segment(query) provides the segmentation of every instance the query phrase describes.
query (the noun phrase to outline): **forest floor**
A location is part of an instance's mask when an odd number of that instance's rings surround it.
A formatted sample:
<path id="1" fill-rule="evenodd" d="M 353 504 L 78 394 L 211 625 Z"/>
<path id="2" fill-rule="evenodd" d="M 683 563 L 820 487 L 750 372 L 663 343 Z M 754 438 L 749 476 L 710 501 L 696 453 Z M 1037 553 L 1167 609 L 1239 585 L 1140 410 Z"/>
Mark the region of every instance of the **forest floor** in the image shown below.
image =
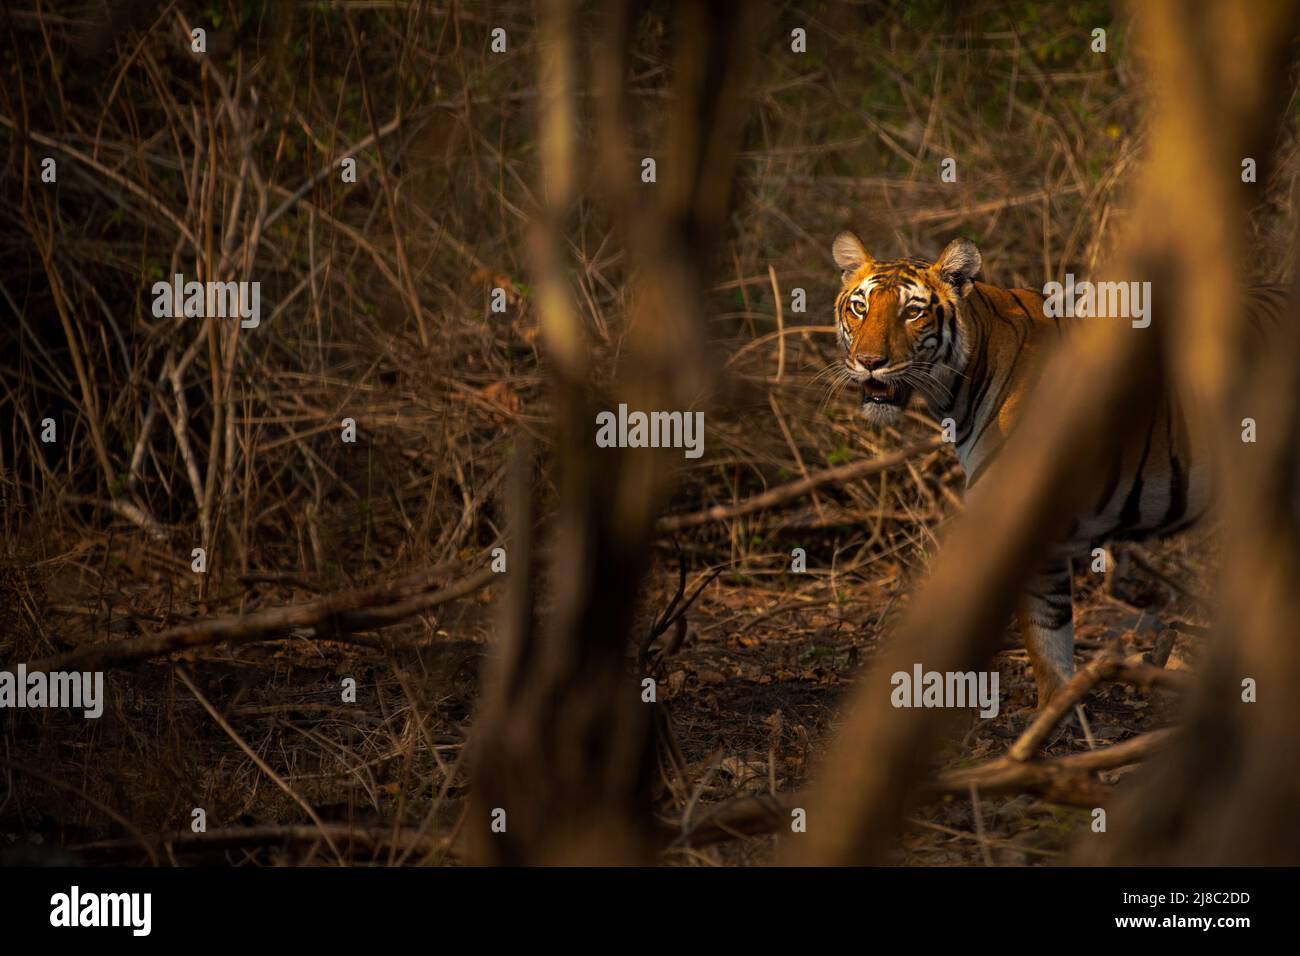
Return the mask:
<path id="1" fill-rule="evenodd" d="M 176 833 L 153 858 L 185 864 L 456 862 L 428 837 L 455 833 L 468 781 L 463 756 L 478 693 L 479 671 L 494 630 L 494 591 L 488 589 L 383 631 L 352 635 L 344 642 L 299 636 L 230 648 L 219 646 L 108 672 L 106 713 L 94 722 L 59 711 L 17 712 L 4 729 L 5 797 L 0 800 L 0 855 L 68 851 L 91 863 L 149 862 L 137 834 Z M 886 560 L 846 574 L 722 574 L 707 584 L 689 612 L 685 640 L 662 664 L 659 695 L 685 763 L 685 779 L 659 789 L 660 816 L 699 820 L 713 807 L 737 796 L 796 790 L 808 784 L 846 693 L 880 646 L 915 585 L 915 574 Z M 305 581 L 271 575 L 190 600 L 143 543 L 120 540 L 82 547 L 133 558 L 107 562 L 95 593 L 87 593 L 76 542 L 58 559 L 8 577 L 0 657 L 9 662 L 155 630 L 167 623 L 302 602 L 316 596 Z M 1118 640 L 1125 654 L 1151 651 L 1170 622 L 1199 622 L 1213 538 L 1202 531 L 1167 542 L 1116 549 L 1130 558 L 1108 583 L 1085 569 L 1075 575 L 1077 661 Z M 906 865 L 1031 865 L 1061 861 L 1067 845 L 1089 831 L 1089 813 L 1029 796 L 947 797 L 916 807 L 896 858 Z M 944 743 L 935 771 L 971 766 L 1003 753 L 1033 715 L 1034 683 L 1013 625 L 993 662 L 1001 678 L 1000 712 L 988 720 L 971 711 Z M 1090 739 L 1063 736 L 1046 747 L 1048 757 L 1111 744 L 1169 723 L 1175 700 L 1166 692 L 1113 683 L 1098 686 L 1085 701 Z M 761 864 L 774 860 L 775 837 L 756 836 L 667 850 L 662 861 L 679 865 Z M 664 560 L 648 587 L 642 624 L 671 599 L 678 582 L 673 560 Z M 1193 668 L 1202 638 L 1179 632 L 1166 666 Z M 304 802 L 336 836 L 331 847 L 304 815 Z M 196 807 L 203 809 L 208 836 L 188 836 Z M 344 701 L 343 680 L 356 680 L 356 703 Z M 205 710 L 189 680 L 218 715 Z"/>
<path id="2" fill-rule="evenodd" d="M 871 662 L 896 608 L 907 603 L 906 586 L 900 581 L 835 603 L 786 591 L 732 588 L 700 609 L 691 641 L 677 657 L 667 686 L 674 726 L 704 802 L 722 801 L 738 795 L 799 789 L 808 783 L 841 703 L 860 669 Z M 972 800 L 946 796 L 915 809 L 897 860 L 905 865 L 1026 865 L 1060 862 L 1069 843 L 1089 831 L 1090 813 L 1024 796 L 979 798 L 978 824 Z M 1100 648 L 1118 643 L 1122 654 L 1151 653 L 1169 621 L 1196 621 L 1200 603 L 1195 597 L 1207 585 L 1205 567 L 1189 556 L 1202 548 L 1206 534 L 1194 545 L 1174 540 L 1141 553 L 1167 580 L 1130 564 L 1131 574 L 1108 585 L 1086 571 L 1075 575 L 1076 662 L 1081 665 Z M 1034 716 L 1035 684 L 1013 623 L 1009 625 L 1007 638 L 991 664 L 1000 674 L 1001 706 L 997 716 L 984 720 L 972 709 L 947 739 L 934 766 L 936 772 L 968 767 L 1002 755 Z M 1043 749 L 1046 758 L 1111 745 L 1170 723 L 1178 704 L 1171 693 L 1116 684 L 1099 685 L 1086 699 L 1085 710 L 1091 741 L 1081 734 L 1061 735 Z M 710 859 L 728 862 L 766 862 L 772 859 L 772 836 L 719 844 Z M 1166 666 L 1176 670 L 1191 670 L 1204 638 L 1178 633 Z M 1113 783 L 1125 770 L 1103 777 Z"/>

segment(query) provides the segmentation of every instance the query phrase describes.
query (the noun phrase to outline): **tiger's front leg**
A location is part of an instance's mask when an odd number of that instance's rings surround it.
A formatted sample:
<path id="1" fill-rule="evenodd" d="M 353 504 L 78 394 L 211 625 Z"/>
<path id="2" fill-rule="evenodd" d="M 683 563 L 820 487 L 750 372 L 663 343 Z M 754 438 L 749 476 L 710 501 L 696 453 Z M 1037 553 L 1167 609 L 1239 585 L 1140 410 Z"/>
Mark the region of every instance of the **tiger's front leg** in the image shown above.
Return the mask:
<path id="1" fill-rule="evenodd" d="M 1028 653 L 1037 686 L 1037 705 L 1041 709 L 1074 673 L 1072 604 L 1072 578 L 1069 558 L 1046 563 L 1033 572 L 1026 581 L 1020 604 L 1018 619 L 1023 641 Z"/>

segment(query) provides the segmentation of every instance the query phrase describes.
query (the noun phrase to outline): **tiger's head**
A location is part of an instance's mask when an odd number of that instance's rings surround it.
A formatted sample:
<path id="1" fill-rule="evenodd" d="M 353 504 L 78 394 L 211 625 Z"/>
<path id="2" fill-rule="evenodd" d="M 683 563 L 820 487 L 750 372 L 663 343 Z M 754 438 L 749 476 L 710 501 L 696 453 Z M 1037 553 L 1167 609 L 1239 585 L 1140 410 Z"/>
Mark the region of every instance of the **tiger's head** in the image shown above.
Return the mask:
<path id="1" fill-rule="evenodd" d="M 856 234 L 845 232 L 838 235 L 831 246 L 835 263 L 843 270 L 843 287 L 835 302 L 837 334 L 845 353 L 843 363 L 846 376 L 861 386 L 862 415 L 871 422 L 886 423 L 897 419 L 916 389 L 933 402 L 943 404 L 942 381 L 950 376 L 944 370 L 959 373 L 966 360 L 964 335 L 958 321 L 960 304 L 973 288 L 973 277 L 981 268 L 982 258 L 974 243 L 964 239 L 953 239 L 934 263 L 915 258 L 875 261 L 866 251 Z"/>

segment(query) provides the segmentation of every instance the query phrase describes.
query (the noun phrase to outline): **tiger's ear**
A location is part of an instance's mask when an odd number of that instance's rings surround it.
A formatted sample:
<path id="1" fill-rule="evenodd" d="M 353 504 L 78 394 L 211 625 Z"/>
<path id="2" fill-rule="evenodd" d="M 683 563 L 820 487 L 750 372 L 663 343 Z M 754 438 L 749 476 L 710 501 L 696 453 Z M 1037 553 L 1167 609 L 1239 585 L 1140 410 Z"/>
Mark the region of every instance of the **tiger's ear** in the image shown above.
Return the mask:
<path id="1" fill-rule="evenodd" d="M 960 297 L 966 296 L 973 286 L 973 277 L 980 271 L 982 264 L 982 257 L 976 245 L 963 237 L 950 241 L 932 267 L 941 279 L 951 284 Z"/>
<path id="2" fill-rule="evenodd" d="M 846 277 L 850 273 L 855 271 L 865 264 L 874 261 L 866 251 L 858 237 L 851 232 L 845 231 L 836 236 L 832 245 L 832 255 L 836 264 L 844 273 Z"/>

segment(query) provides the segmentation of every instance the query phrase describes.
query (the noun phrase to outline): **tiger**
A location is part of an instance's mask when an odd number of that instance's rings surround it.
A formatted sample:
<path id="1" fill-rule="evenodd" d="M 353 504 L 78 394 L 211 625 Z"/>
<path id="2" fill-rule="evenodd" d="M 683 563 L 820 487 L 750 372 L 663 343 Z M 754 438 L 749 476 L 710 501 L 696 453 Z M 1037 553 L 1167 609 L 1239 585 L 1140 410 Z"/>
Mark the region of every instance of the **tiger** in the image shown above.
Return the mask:
<path id="1" fill-rule="evenodd" d="M 835 301 L 836 330 L 843 353 L 841 375 L 860 386 L 861 417 L 872 424 L 896 422 L 916 394 L 937 423 L 946 422 L 969 490 L 986 474 L 1020 417 L 1051 353 L 1073 320 L 1049 316 L 1043 294 L 1023 288 L 1004 289 L 974 279 L 984 264 L 976 244 L 964 238 L 953 239 L 934 262 L 919 258 L 873 260 L 855 234 L 844 231 L 832 241 L 832 258 L 842 272 L 842 287 Z M 1179 532 L 1199 522 L 1211 504 L 1210 473 L 1204 438 L 1191 428 L 1172 389 L 1160 388 L 1158 400 L 1148 403 L 1146 427 L 1136 427 L 1118 454 L 1093 466 L 1089 505 L 1071 518 L 1065 538 L 1055 541 L 1024 583 L 1016 615 L 1036 685 L 1038 708 L 1044 707 L 1074 673 L 1072 561 L 1107 540 L 1130 540 Z M 1275 284 L 1250 289 L 1249 312 L 1256 329 L 1283 314 L 1290 289 Z"/>

